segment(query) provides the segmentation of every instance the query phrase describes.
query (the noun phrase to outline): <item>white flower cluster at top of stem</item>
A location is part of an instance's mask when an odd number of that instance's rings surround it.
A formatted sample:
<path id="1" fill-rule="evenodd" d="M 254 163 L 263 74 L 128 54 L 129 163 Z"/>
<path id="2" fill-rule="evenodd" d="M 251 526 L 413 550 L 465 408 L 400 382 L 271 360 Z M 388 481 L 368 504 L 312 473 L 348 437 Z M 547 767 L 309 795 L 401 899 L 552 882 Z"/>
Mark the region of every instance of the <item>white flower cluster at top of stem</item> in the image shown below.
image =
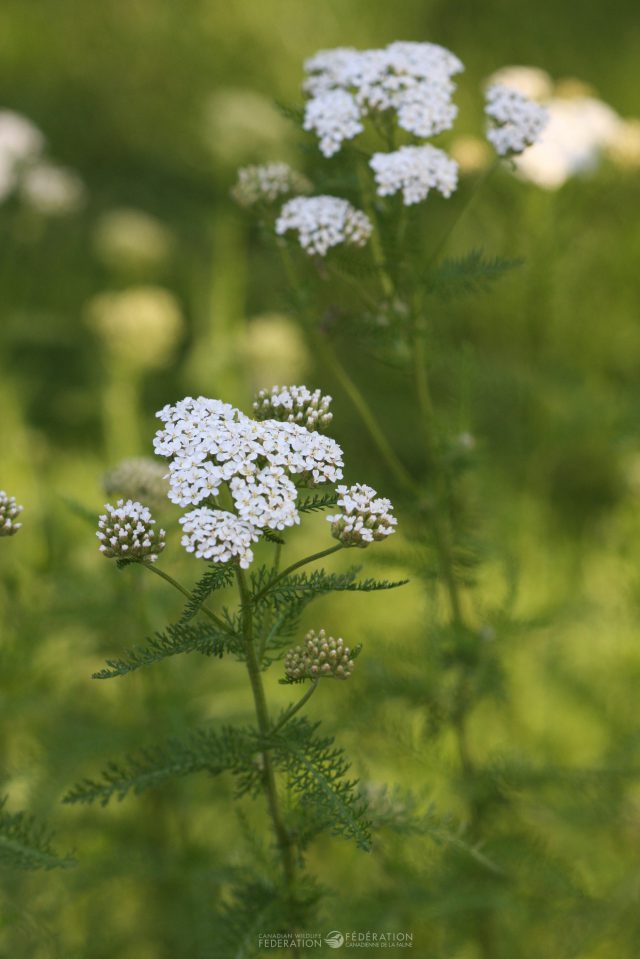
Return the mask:
<path id="1" fill-rule="evenodd" d="M 337 505 L 342 507 L 342 511 L 326 518 L 332 525 L 332 535 L 346 546 L 364 547 L 375 541 L 381 540 L 394 533 L 397 520 L 392 514 L 393 507 L 389 499 L 378 497 L 374 489 L 364 484 L 356 484 L 350 487 L 341 485 L 337 487 L 338 498 Z"/>
<path id="2" fill-rule="evenodd" d="M 518 154 L 537 141 L 548 121 L 547 110 L 519 92 L 501 84 L 494 84 L 486 90 L 486 113 L 491 122 L 486 135 L 499 155 Z"/>

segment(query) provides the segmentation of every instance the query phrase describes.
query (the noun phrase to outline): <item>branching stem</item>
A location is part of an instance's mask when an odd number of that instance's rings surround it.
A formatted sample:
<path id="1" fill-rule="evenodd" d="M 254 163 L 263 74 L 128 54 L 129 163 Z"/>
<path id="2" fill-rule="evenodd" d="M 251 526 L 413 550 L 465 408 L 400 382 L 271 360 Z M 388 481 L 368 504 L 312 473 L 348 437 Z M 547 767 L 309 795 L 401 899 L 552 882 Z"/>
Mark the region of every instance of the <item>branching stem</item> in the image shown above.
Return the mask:
<path id="1" fill-rule="evenodd" d="M 310 555 L 290 565 L 281 572 L 262 589 L 251 598 L 254 604 L 262 599 L 270 590 L 274 585 L 284 579 L 297 569 L 303 566 L 332 554 L 345 547 L 340 543 L 326 549 Z"/>
<path id="2" fill-rule="evenodd" d="M 263 740 L 269 736 L 271 729 L 262 677 L 254 645 L 252 604 L 243 571 L 237 566 L 236 574 L 241 604 L 243 638 L 247 669 L 251 685 L 258 728 Z M 271 754 L 265 749 L 262 753 L 263 767 L 263 787 L 281 861 L 285 884 L 291 898 L 295 879 L 295 868 L 292 839 L 285 825 L 281 812 Z"/>
<path id="3" fill-rule="evenodd" d="M 151 563 L 143 562 L 142 565 L 169 583 L 193 603 L 194 599 L 192 593 L 166 572 Z M 198 608 L 222 630 L 227 633 L 232 633 L 231 627 L 206 606 L 202 604 Z"/>
<path id="4" fill-rule="evenodd" d="M 272 734 L 278 732 L 310 699 L 318 687 L 319 679 L 313 679 L 312 684 L 298 702 L 289 707 L 276 725 L 272 728 Z"/>

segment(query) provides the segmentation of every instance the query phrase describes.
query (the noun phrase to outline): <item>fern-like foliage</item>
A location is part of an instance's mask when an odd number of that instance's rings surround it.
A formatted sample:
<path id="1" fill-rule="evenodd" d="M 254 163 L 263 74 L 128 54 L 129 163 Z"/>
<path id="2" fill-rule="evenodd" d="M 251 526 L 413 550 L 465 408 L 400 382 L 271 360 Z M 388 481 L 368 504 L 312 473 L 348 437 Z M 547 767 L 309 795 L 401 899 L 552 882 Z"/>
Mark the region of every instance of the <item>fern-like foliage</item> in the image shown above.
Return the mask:
<path id="1" fill-rule="evenodd" d="M 310 573 L 300 573 L 291 575 L 271 585 L 264 585 L 263 577 L 257 577 L 254 581 L 254 595 L 262 594 L 259 601 L 271 603 L 277 608 L 292 602 L 297 603 L 306 597 L 313 598 L 332 592 L 349 591 L 358 591 L 369 592 L 396 588 L 406 584 L 408 580 L 393 581 L 368 578 L 359 581 L 357 577 L 360 567 L 355 566 L 344 572 L 336 573 L 327 573 L 324 569 L 316 570 Z"/>
<path id="2" fill-rule="evenodd" d="M 191 598 L 185 606 L 184 610 L 179 622 L 182 624 L 188 622 L 196 616 L 211 594 L 230 585 L 234 578 L 233 570 L 229 565 L 221 564 L 213 565 L 212 563 L 191 591 Z"/>
<path id="3" fill-rule="evenodd" d="M 328 493 L 318 493 L 299 500 L 296 505 L 299 512 L 304 513 L 318 511 L 328 508 L 334 507 L 337 503 L 337 492 L 330 492 Z"/>
<path id="4" fill-rule="evenodd" d="M 273 736 L 274 751 L 278 768 L 285 773 L 291 793 L 299 799 L 299 820 L 296 824 L 297 837 L 302 848 L 318 833 L 326 831 L 333 835 L 352 840 L 362 849 L 369 851 L 371 847 L 371 823 L 366 819 L 367 805 L 357 788 L 357 780 L 345 779 L 350 767 L 343 750 L 335 746 L 333 737 L 316 735 L 320 723 L 311 723 L 304 718 L 297 718 L 290 721 L 280 734 Z"/>
<path id="5" fill-rule="evenodd" d="M 484 291 L 494 282 L 513 269 L 522 265 L 522 260 L 497 257 L 487 259 L 481 250 L 474 250 L 464 256 L 456 259 L 446 259 L 428 273 L 423 279 L 423 283 L 428 293 L 446 300 Z"/>
<path id="6" fill-rule="evenodd" d="M 122 801 L 130 791 L 138 794 L 172 779 L 200 772 L 216 775 L 229 771 L 245 776 L 254 767 L 257 745 L 257 736 L 251 729 L 226 726 L 217 731 L 211 730 L 200 730 L 193 733 L 185 740 L 171 740 L 161 746 L 147 748 L 121 762 L 109 762 L 98 780 L 85 779 L 72 788 L 62 801 L 68 804 L 88 804 L 98 801 L 104 806 L 114 797 Z"/>
<path id="7" fill-rule="evenodd" d="M 179 623 L 168 626 L 166 630 L 149 639 L 145 646 L 134 647 L 126 652 L 122 658 L 108 660 L 105 668 L 93 674 L 93 679 L 107 679 L 121 676 L 178 654 L 196 652 L 206 656 L 222 657 L 225 652 L 234 652 L 237 648 L 237 638 L 231 634 L 218 629 L 213 624 L 207 623 L 192 625 Z"/>
<path id="8" fill-rule="evenodd" d="M 58 855 L 52 847 L 53 835 L 46 825 L 37 822 L 34 817 L 23 812 L 10 813 L 5 809 L 6 797 L 0 801 L 0 865 L 25 870 L 67 868 L 76 864 L 74 857 Z"/>

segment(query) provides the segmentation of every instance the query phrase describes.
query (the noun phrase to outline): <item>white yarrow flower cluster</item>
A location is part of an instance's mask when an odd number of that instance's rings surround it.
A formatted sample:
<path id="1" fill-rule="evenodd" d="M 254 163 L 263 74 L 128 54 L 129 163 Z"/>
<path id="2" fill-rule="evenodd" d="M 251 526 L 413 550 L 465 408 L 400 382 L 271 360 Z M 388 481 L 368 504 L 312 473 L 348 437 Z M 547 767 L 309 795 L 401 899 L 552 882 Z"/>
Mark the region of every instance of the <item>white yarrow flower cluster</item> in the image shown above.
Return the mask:
<path id="1" fill-rule="evenodd" d="M 258 420 L 275 419 L 299 424 L 311 430 L 326 428 L 334 418 L 330 408 L 332 396 L 323 396 L 319 388 L 312 392 L 305 386 L 275 386 L 270 390 L 259 390 L 253 403 L 254 416 Z"/>
<path id="2" fill-rule="evenodd" d="M 154 530 L 156 523 L 147 507 L 138 502 L 130 500 L 125 501 L 120 499 L 115 507 L 109 503 L 105 505 L 106 513 L 99 516 L 97 536 L 100 541 L 99 549 L 105 557 L 138 561 L 155 562 L 165 546 L 165 533 L 164 529 Z"/>
<path id="3" fill-rule="evenodd" d="M 358 246 L 363 246 L 368 240 L 372 232 L 372 224 L 368 217 L 343 198 L 322 195 L 314 197 L 297 197 L 287 202 L 283 207 L 275 225 L 276 233 L 282 235 L 291 229 L 297 232 L 300 244 L 307 253 L 325 256 L 329 249 L 342 243 Z"/>
<path id="4" fill-rule="evenodd" d="M 169 459 L 169 498 L 178 505 L 199 507 L 183 516 L 183 546 L 198 557 L 224 562 L 234 559 L 248 566 L 252 560 L 251 544 L 259 539 L 265 530 L 282 530 L 299 523 L 300 519 L 296 504 L 299 486 L 338 482 L 342 478 L 343 456 L 340 446 L 332 439 L 294 422 L 280 422 L 276 419 L 254 420 L 228 404 L 214 399 L 188 397 L 173 406 L 167 406 L 157 414 L 165 426 L 156 434 L 154 445 L 156 453 Z M 224 487 L 231 496 L 235 512 L 217 509 L 216 499 Z"/>
<path id="5" fill-rule="evenodd" d="M 336 504 L 342 508 L 342 512 L 325 518 L 331 523 L 333 537 L 337 539 L 345 546 L 365 547 L 375 541 L 379 541 L 394 533 L 397 520 L 392 514 L 393 507 L 389 499 L 378 496 L 374 489 L 364 484 L 356 484 L 350 487 L 338 485 L 337 490 L 339 497 Z"/>
<path id="6" fill-rule="evenodd" d="M 458 111 L 451 99 L 455 87 L 450 77 L 463 70 L 463 65 L 455 55 L 441 46 L 429 43 L 395 42 L 382 49 L 359 51 L 349 47 L 321 51 L 305 62 L 306 79 L 303 87 L 310 96 L 305 116 L 305 129 L 314 129 L 319 134 L 321 151 L 328 157 L 339 150 L 343 140 L 356 136 L 363 129 L 362 120 L 369 115 L 394 110 L 398 126 L 419 137 L 428 137 L 451 128 Z"/>
<path id="7" fill-rule="evenodd" d="M 287 163 L 279 162 L 262 165 L 254 165 L 243 167 L 238 170 L 238 179 L 231 191 L 231 195 L 240 206 L 248 208 L 259 203 L 272 203 L 282 197 L 293 194 L 310 193 L 311 185 L 303 175 L 294 170 Z"/>
<path id="8" fill-rule="evenodd" d="M 7 494 L 4 490 L 0 490 L 0 537 L 7 537 L 15 535 L 23 524 L 15 521 L 23 509 L 23 506 L 17 504 L 15 498 Z"/>
<path id="9" fill-rule="evenodd" d="M 221 564 L 236 559 L 241 567 L 246 570 L 253 560 L 251 545 L 259 539 L 258 531 L 249 523 L 230 512 L 203 507 L 191 511 L 179 519 L 183 529 L 182 544 L 188 552 L 194 553 L 197 558 L 202 558 Z"/>
<path id="10" fill-rule="evenodd" d="M 548 121 L 548 114 L 546 109 L 517 91 L 500 84 L 494 84 L 487 89 L 485 96 L 486 102 L 485 111 L 490 120 L 487 137 L 499 155 L 519 154 L 538 140 Z"/>
<path id="11" fill-rule="evenodd" d="M 305 131 L 315 131 L 319 138 L 319 147 L 324 156 L 329 158 L 339 151 L 344 140 L 350 140 L 364 129 L 361 119 L 361 113 L 355 98 L 351 93 L 341 89 L 334 89 L 309 100 L 306 105 L 303 126 Z"/>
<path id="12" fill-rule="evenodd" d="M 392 153 L 375 153 L 369 162 L 374 173 L 378 194 L 382 196 L 392 195 L 402 190 L 404 205 L 411 205 L 423 201 L 431 189 L 436 189 L 445 197 L 449 197 L 457 188 L 458 172 L 458 164 L 444 152 L 430 145 L 422 146 L 404 146 Z"/>

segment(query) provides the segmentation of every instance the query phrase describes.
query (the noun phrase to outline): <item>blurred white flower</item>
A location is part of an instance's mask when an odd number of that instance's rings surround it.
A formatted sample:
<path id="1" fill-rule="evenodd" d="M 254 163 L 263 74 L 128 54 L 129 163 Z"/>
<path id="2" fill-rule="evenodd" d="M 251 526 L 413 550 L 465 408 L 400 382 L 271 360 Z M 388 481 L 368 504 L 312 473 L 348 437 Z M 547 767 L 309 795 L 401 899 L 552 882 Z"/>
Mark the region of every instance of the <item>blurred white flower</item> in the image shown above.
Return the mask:
<path id="1" fill-rule="evenodd" d="M 500 85 L 515 90 L 527 98 L 543 102 L 552 96 L 553 88 L 553 81 L 550 75 L 544 70 L 535 66 L 516 65 L 502 67 L 487 78 L 487 86 Z"/>
<path id="2" fill-rule="evenodd" d="M 272 163 L 261 165 L 250 165 L 239 169 L 237 181 L 231 191 L 232 198 L 241 206 L 247 208 L 260 203 L 272 203 L 279 198 L 291 194 L 307 193 L 311 191 L 311 184 L 305 176 L 292 169 L 287 163 Z"/>
<path id="3" fill-rule="evenodd" d="M 114 270 L 135 273 L 151 272 L 164 265 L 169 258 L 174 246 L 174 238 L 168 227 L 155 217 L 143 211 L 131 208 L 115 208 L 101 215 L 96 224 L 93 238 L 94 248 L 97 256 L 105 265 Z"/>
<path id="4" fill-rule="evenodd" d="M 629 119 L 622 122 L 607 146 L 607 152 L 609 157 L 619 168 L 632 170 L 640 168 L 640 119 Z"/>
<path id="5" fill-rule="evenodd" d="M 20 193 L 26 204 L 44 216 L 63 216 L 77 212 L 83 205 L 86 193 L 84 185 L 79 176 L 72 170 L 46 162 L 40 162 L 26 167 L 20 179 Z"/>
<path id="6" fill-rule="evenodd" d="M 183 317 L 177 299 L 166 289 L 153 286 L 140 286 L 127 289 L 121 292 L 107 292 L 96 295 L 88 303 L 86 312 L 89 324 L 102 339 L 113 359 L 131 369 L 157 369 L 166 366 L 173 354 L 181 336 L 183 328 Z"/>
<path id="7" fill-rule="evenodd" d="M 309 351 L 304 337 L 298 325 L 285 314 L 275 313 L 268 313 L 251 318 L 247 326 L 243 352 L 249 368 L 253 385 L 257 388 L 264 387 L 275 382 L 294 382 L 302 378 L 311 365 Z"/>
<path id="8" fill-rule="evenodd" d="M 622 121 L 612 108 L 602 101 L 591 97 L 580 97 L 572 99 L 553 98 L 546 105 L 549 121 L 540 141 L 515 160 L 517 171 L 522 178 L 546 189 L 557 189 L 573 176 L 590 172 L 596 168 L 605 149 L 614 143 L 622 128 Z"/>
<path id="9" fill-rule="evenodd" d="M 0 110 L 0 202 L 10 194 L 16 185 L 18 172 L 21 165 L 38 157 L 44 147 L 45 142 L 43 134 L 29 120 L 17 113 L 7 110 Z"/>
<path id="10" fill-rule="evenodd" d="M 271 100 L 258 91 L 246 88 L 227 87 L 219 89 L 211 95 L 205 105 L 204 118 L 204 138 L 215 159 L 222 164 L 235 166 L 240 163 L 279 157 L 286 151 L 286 145 L 291 136 L 291 127 Z"/>

